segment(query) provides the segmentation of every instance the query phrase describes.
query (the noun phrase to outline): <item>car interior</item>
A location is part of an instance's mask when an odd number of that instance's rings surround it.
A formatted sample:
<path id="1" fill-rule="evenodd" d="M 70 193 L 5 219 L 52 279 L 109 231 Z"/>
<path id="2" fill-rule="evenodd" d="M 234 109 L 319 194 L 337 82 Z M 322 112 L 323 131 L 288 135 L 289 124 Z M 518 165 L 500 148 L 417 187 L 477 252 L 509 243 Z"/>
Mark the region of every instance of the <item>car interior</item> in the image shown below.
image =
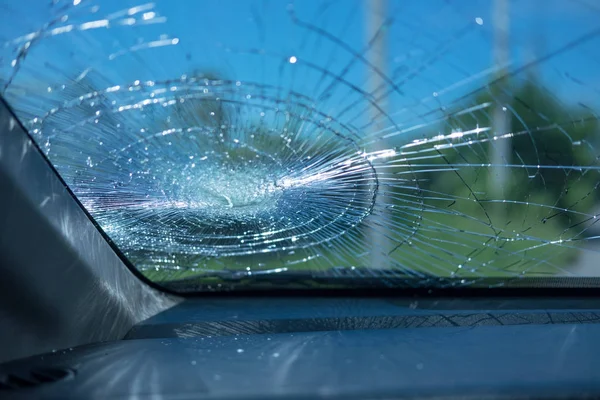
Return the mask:
<path id="1" fill-rule="evenodd" d="M 600 56 L 600 6 L 589 0 L 433 0 L 425 2 L 394 0 L 125 0 L 0 0 L 0 399 L 472 399 L 600 399 L 600 170 Z"/>

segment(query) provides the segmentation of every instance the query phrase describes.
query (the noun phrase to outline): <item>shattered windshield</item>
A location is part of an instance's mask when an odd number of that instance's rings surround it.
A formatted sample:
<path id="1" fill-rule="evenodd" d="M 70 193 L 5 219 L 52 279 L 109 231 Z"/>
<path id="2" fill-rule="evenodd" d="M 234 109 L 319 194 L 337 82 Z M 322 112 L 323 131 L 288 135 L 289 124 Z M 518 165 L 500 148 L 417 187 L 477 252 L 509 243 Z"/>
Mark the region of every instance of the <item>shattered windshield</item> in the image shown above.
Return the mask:
<path id="1" fill-rule="evenodd" d="M 86 210 L 129 263 L 149 279 L 179 291 L 262 287 L 378 285 L 392 287 L 590 285 L 600 273 L 597 215 L 600 211 L 599 172 L 600 6 L 592 0 L 496 1 L 305 0 L 193 1 L 42 0 L 0 2 L 0 93 Z"/>

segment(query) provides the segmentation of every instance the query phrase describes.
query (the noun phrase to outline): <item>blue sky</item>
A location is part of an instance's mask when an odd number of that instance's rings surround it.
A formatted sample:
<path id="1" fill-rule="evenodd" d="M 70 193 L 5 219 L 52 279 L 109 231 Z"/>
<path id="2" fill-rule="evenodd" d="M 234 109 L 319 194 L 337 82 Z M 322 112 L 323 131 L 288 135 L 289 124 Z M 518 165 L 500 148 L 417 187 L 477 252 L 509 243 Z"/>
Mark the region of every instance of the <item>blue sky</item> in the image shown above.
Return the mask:
<path id="1" fill-rule="evenodd" d="M 294 23 L 289 12 L 291 6 L 300 20 L 326 31 L 356 52 L 362 52 L 368 40 L 365 25 L 366 3 L 362 0 L 317 1 L 247 0 L 160 0 L 146 6 L 158 24 L 110 27 L 69 33 L 45 39 L 33 45 L 15 81 L 15 85 L 23 87 L 58 85 L 92 66 L 90 76 L 103 77 L 99 84 L 108 86 L 142 80 L 172 79 L 194 70 L 213 71 L 229 79 L 284 87 L 316 99 L 354 57 L 340 45 Z M 425 112 L 429 109 L 449 104 L 457 97 L 485 84 L 490 75 L 476 75 L 493 67 L 493 45 L 492 2 L 487 0 L 441 1 L 388 1 L 387 17 L 392 19 L 387 32 L 387 61 L 383 67 L 402 87 L 403 94 L 391 94 L 388 111 L 401 123 L 411 120 L 405 115 Z M 599 7 L 580 2 L 561 0 L 522 0 L 510 2 L 510 46 L 511 68 L 516 68 L 534 57 L 540 57 L 600 27 Z M 101 19 L 117 11 L 145 4 L 141 1 L 93 0 L 75 0 L 76 6 L 61 0 L 52 8 L 47 0 L 40 0 L 36 7 L 34 2 L 0 2 L 0 39 L 7 40 L 37 30 L 49 21 L 66 13 L 69 20 L 54 25 L 78 24 Z M 599 104 L 597 90 L 600 86 L 597 50 L 600 38 L 594 38 L 535 67 L 547 86 L 567 103 L 581 102 L 594 106 Z M 317 100 L 322 110 L 333 115 L 362 96 L 354 88 L 365 89 L 370 69 L 361 62 L 355 62 L 334 89 L 330 98 Z M 142 42 L 156 41 L 166 38 L 177 40 L 174 45 L 131 52 L 112 60 L 108 57 Z M 18 46 L 6 46 L 2 53 L 0 76 L 5 80 L 13 68 L 9 65 Z M 357 107 L 351 111 L 358 115 L 364 107 Z M 288 61 L 293 56 L 297 62 L 293 64 Z M 10 99 L 15 102 L 23 93 Z M 67 11 L 56 12 L 64 6 Z"/>

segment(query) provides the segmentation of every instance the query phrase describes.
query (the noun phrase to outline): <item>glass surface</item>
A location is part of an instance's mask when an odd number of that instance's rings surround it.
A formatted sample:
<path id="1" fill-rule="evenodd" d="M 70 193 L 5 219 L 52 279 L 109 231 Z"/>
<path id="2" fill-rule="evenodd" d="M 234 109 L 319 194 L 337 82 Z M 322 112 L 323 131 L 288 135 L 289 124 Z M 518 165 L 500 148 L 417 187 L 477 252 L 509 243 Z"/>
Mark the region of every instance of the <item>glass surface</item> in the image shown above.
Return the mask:
<path id="1" fill-rule="evenodd" d="M 128 260 L 149 279 L 181 291 L 266 287 L 447 286 L 531 285 L 531 279 L 599 277 L 599 176 L 600 6 L 591 0 L 397 1 L 388 0 L 298 1 L 140 1 L 0 1 L 0 91 L 78 199 Z"/>

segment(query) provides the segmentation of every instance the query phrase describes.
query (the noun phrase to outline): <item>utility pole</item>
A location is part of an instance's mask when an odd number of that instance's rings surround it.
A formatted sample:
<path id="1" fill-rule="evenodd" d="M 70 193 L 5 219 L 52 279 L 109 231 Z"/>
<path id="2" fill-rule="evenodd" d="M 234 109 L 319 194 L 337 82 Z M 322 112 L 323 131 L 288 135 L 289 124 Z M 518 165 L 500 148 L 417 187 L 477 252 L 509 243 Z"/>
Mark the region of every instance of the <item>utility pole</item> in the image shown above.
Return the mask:
<path id="1" fill-rule="evenodd" d="M 365 29 L 366 44 L 373 40 L 371 47 L 366 51 L 366 58 L 372 66 L 378 69 L 382 74 L 375 73 L 372 69 L 368 67 L 366 88 L 367 92 L 377 97 L 387 89 L 385 81 L 381 75 L 388 76 L 388 39 L 386 30 L 379 31 L 385 23 L 387 12 L 387 0 L 364 0 L 365 14 Z M 383 269 L 390 267 L 389 259 L 387 255 L 393 248 L 392 240 L 385 235 L 385 226 L 388 226 L 388 210 L 384 207 L 387 203 L 385 181 L 381 181 L 382 172 L 378 170 L 379 186 L 377 196 L 377 203 L 373 213 L 367 220 L 370 228 L 366 238 L 370 243 L 370 268 Z M 376 135 L 383 129 L 388 127 L 382 114 L 388 112 L 389 106 L 389 100 L 385 97 L 377 101 L 377 107 L 371 104 L 368 109 L 368 118 L 372 123 L 370 131 L 366 134 Z M 377 141 L 369 151 L 385 150 L 388 144 L 384 141 Z"/>
<path id="2" fill-rule="evenodd" d="M 493 61 L 498 70 L 501 77 L 507 73 L 505 68 L 509 61 L 510 55 L 509 37 L 510 29 L 509 4 L 508 0 L 494 0 L 493 7 L 493 30 L 494 36 Z M 501 200 L 506 194 L 505 190 L 510 185 L 509 178 L 509 169 L 506 165 L 511 163 L 511 138 L 505 138 L 497 140 L 493 140 L 489 143 L 491 148 L 492 178 L 489 189 L 492 200 Z M 505 90 L 508 83 L 508 79 L 501 79 L 497 84 L 500 90 L 495 92 L 496 100 L 492 118 L 492 131 L 495 136 L 501 136 L 509 133 L 511 126 L 511 113 L 505 106 L 510 100 Z M 499 204 L 497 217 L 500 223 L 504 222 L 505 209 L 503 204 Z"/>

